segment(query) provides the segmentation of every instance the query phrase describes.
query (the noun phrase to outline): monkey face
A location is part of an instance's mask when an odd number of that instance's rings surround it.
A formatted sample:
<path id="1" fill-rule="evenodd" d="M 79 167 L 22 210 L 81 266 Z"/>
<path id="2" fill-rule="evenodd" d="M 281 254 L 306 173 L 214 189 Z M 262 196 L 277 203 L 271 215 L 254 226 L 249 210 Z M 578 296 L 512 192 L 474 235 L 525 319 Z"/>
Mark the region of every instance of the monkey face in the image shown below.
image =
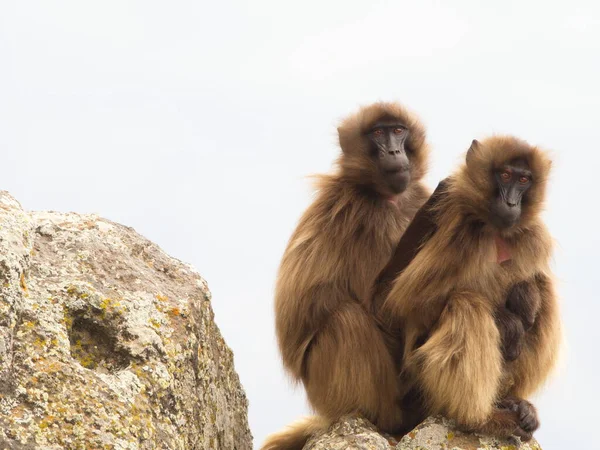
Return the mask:
<path id="1" fill-rule="evenodd" d="M 526 193 L 532 184 L 532 174 L 526 161 L 522 159 L 515 159 L 494 172 L 494 182 L 496 186 L 496 192 L 490 206 L 490 219 L 493 224 L 500 228 L 509 228 L 519 222 L 521 216 L 523 199 Z"/>
<path id="2" fill-rule="evenodd" d="M 472 214 L 482 221 L 488 223 L 497 229 L 510 233 L 515 232 L 525 227 L 539 216 L 544 202 L 548 178 L 552 163 L 543 150 L 515 137 L 498 135 L 487 138 L 480 142 L 474 139 L 466 155 L 466 164 L 462 167 L 464 172 L 459 178 L 465 182 L 459 183 L 459 189 L 465 197 L 465 204 L 469 205 Z"/>
<path id="3" fill-rule="evenodd" d="M 371 146 L 371 154 L 376 164 L 380 176 L 383 181 L 392 192 L 394 194 L 402 193 L 407 187 L 411 179 L 411 164 L 408 156 L 406 143 L 409 135 L 409 130 L 404 124 L 397 121 L 380 121 L 368 132 L 367 137 Z"/>
<path id="4" fill-rule="evenodd" d="M 379 102 L 362 108 L 356 113 L 345 119 L 338 128 L 339 141 L 342 153 L 338 161 L 341 174 L 346 181 L 360 187 L 361 191 L 385 200 L 386 202 L 399 194 L 411 190 L 424 175 L 427 169 L 428 151 L 424 127 L 418 119 L 401 105 L 394 103 Z"/>

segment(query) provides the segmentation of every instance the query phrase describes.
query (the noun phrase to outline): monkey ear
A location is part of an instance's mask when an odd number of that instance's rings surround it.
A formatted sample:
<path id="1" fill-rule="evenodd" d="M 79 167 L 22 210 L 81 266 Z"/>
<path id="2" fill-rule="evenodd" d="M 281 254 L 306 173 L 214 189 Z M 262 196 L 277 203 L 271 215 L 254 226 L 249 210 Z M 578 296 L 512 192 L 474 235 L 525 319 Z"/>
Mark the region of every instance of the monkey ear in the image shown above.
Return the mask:
<path id="1" fill-rule="evenodd" d="M 467 152 L 466 156 L 466 160 L 467 164 L 470 162 L 479 150 L 481 145 L 479 141 L 475 139 L 472 142 L 470 147 Z"/>

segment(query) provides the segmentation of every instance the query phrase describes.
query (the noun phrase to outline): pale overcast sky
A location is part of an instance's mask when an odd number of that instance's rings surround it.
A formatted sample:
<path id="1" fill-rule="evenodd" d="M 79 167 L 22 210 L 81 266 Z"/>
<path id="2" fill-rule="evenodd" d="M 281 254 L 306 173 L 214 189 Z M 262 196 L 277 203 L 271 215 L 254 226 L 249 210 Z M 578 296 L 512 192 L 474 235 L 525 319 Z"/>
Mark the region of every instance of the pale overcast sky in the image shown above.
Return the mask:
<path id="1" fill-rule="evenodd" d="M 250 422 L 257 448 L 265 436 L 307 412 L 302 389 L 293 389 L 282 372 L 275 343 L 272 308 L 275 277 L 280 258 L 299 216 L 311 200 L 309 174 L 328 171 L 338 151 L 335 129 L 339 119 L 364 104 L 379 100 L 399 100 L 420 114 L 426 124 L 433 149 L 428 183 L 432 187 L 455 167 L 472 139 L 496 132 L 512 133 L 554 151 L 555 168 L 546 218 L 558 245 L 554 261 L 562 300 L 567 346 L 561 370 L 536 399 L 543 424 L 537 435 L 545 450 L 600 447 L 597 439 L 600 365 L 599 233 L 594 232 L 600 217 L 592 197 L 600 177 L 600 148 L 597 142 L 600 101 L 600 7 L 598 2 L 458 1 L 250 1 L 48 1 L 4 0 L 0 2 L 0 147 L 2 154 L 0 188 L 9 190 L 27 209 L 92 212 L 133 227 L 179 259 L 193 264 L 210 283 L 217 323 L 235 354 L 236 367 L 250 401 Z"/>

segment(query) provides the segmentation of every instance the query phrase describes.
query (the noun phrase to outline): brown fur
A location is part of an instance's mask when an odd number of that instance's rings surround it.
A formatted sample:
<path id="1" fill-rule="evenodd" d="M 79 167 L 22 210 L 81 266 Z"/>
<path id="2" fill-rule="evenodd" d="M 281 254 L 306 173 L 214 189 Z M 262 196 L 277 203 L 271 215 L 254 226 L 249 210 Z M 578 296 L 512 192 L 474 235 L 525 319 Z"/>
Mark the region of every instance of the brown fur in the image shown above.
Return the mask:
<path id="1" fill-rule="evenodd" d="M 313 435 L 321 431 L 329 426 L 329 420 L 321 416 L 310 416 L 301 419 L 287 426 L 283 431 L 270 435 L 261 450 L 302 450 L 305 445 L 307 440 Z"/>
<path id="2" fill-rule="evenodd" d="M 424 128 L 416 118 L 399 104 L 378 103 L 361 109 L 358 113 L 344 120 L 338 130 L 341 149 L 337 173 L 320 177 L 318 197 L 304 214 L 291 238 L 282 260 L 277 281 L 275 296 L 276 331 L 283 364 L 293 379 L 304 384 L 311 407 L 327 422 L 346 414 L 360 413 L 384 429 L 393 430 L 400 421 L 400 411 L 397 404 L 396 369 L 383 335 L 371 311 L 369 294 L 375 279 L 390 257 L 394 247 L 413 216 L 428 197 L 427 190 L 420 181 L 426 171 L 427 149 Z M 410 133 L 407 143 L 411 165 L 411 182 L 403 193 L 393 197 L 383 182 L 369 152 L 370 147 L 365 135 L 377 121 L 387 118 L 399 119 L 408 127 Z M 263 449 L 292 449 L 307 436 L 300 426 L 290 433 L 284 432 L 268 439 Z"/>
<path id="3" fill-rule="evenodd" d="M 559 346 L 560 328 L 557 305 L 549 265 L 552 241 L 539 215 L 543 204 L 550 162 L 541 150 L 513 137 L 492 137 L 478 144 L 467 162 L 449 179 L 445 195 L 436 206 L 435 217 L 437 230 L 395 282 L 383 306 L 383 315 L 394 318 L 404 337 L 404 357 L 403 378 L 406 382 L 405 390 L 417 389 L 422 394 L 426 407 L 424 414 L 444 414 L 454 419 L 464 428 L 502 435 L 517 434 L 526 438 L 531 434 L 520 420 L 525 414 L 499 407 L 498 402 L 508 395 L 520 398 L 527 397 L 542 384 L 555 364 Z M 516 158 L 525 158 L 533 175 L 533 184 L 525 195 L 520 223 L 506 230 L 498 231 L 489 222 L 489 205 L 494 192 L 492 170 Z M 540 294 L 532 301 L 539 305 L 533 325 L 525 334 L 520 355 L 514 362 L 504 363 L 501 350 L 501 336 L 495 322 L 495 314 L 504 307 L 510 288 L 521 282 L 526 282 Z M 512 259 L 501 264 L 496 263 L 496 249 L 494 238 L 499 234 L 510 247 Z"/>

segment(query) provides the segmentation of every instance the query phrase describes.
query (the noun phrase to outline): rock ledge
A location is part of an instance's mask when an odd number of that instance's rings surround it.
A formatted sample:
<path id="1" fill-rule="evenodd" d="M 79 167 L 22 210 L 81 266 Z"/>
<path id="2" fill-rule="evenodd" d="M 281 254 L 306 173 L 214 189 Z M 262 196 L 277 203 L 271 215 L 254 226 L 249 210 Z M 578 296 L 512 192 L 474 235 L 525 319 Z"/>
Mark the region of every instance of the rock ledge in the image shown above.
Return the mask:
<path id="1" fill-rule="evenodd" d="M 521 443 L 520 438 L 501 439 L 473 434 L 468 434 L 457 431 L 452 422 L 440 417 L 430 417 L 399 441 L 392 436 L 379 434 L 374 425 L 363 418 L 348 416 L 331 426 L 328 431 L 309 440 L 303 450 L 438 450 L 442 449 L 451 450 L 541 450 L 539 444 L 534 440 L 528 443 Z"/>

